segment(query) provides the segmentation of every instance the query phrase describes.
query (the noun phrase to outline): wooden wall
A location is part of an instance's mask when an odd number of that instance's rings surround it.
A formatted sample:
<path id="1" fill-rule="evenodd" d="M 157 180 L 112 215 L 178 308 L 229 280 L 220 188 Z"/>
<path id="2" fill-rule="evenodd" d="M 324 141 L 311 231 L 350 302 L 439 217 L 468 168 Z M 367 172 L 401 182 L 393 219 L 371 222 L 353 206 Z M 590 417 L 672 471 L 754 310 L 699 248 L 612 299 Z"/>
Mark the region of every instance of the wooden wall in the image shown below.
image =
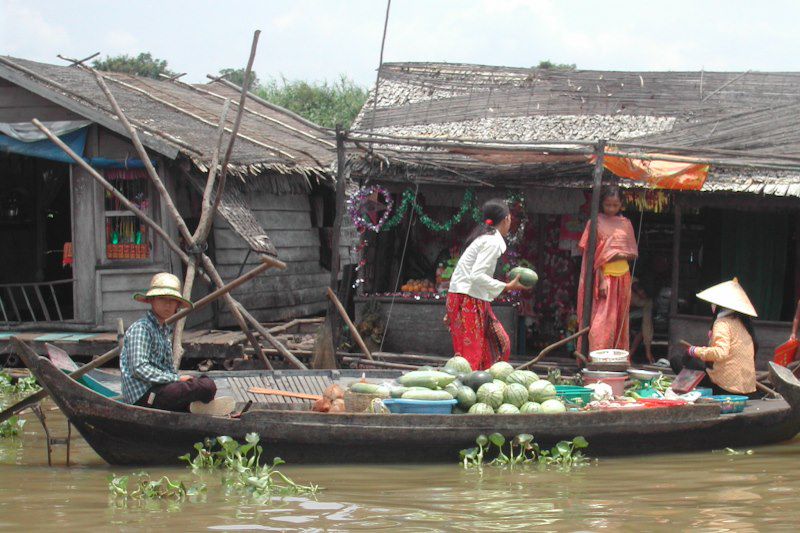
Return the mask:
<path id="1" fill-rule="evenodd" d="M 330 281 L 330 271 L 320 266 L 320 243 L 319 228 L 312 227 L 310 197 L 305 194 L 285 195 L 279 196 L 261 192 L 248 195 L 248 203 L 256 218 L 269 235 L 277 250 L 279 259 L 288 264 L 285 271 L 270 270 L 235 292 L 234 296 L 261 321 L 271 321 L 320 313 L 326 308 L 325 289 Z M 236 277 L 247 254 L 246 244 L 221 217 L 216 217 L 214 227 L 214 238 L 216 262 L 223 279 L 228 281 Z M 223 308 L 219 318 L 219 326 L 231 326 L 235 323 Z M 258 257 L 251 253 L 244 270 L 248 270 L 258 264 Z"/>
<path id="2" fill-rule="evenodd" d="M 44 121 L 69 120 L 78 120 L 84 118 L 56 104 L 5 80 L 0 79 L 0 122 L 29 122 L 34 118 Z"/>

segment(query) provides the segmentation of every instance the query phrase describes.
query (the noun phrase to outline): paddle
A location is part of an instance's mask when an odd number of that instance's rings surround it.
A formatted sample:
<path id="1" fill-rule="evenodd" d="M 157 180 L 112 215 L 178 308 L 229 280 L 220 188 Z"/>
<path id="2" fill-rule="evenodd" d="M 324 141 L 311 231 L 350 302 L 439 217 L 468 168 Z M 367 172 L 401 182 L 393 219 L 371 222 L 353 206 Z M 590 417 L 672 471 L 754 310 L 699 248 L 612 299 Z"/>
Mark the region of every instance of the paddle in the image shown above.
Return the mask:
<path id="1" fill-rule="evenodd" d="M 317 395 L 272 389 L 256 387 L 248 387 L 248 392 L 256 394 L 271 395 L 310 400 L 318 400 L 322 398 L 322 395 Z"/>
<path id="2" fill-rule="evenodd" d="M 556 349 L 557 348 L 566 344 L 572 340 L 582 336 L 590 330 L 589 325 L 571 335 L 552 344 L 544 348 L 537 356 L 526 363 L 516 367 L 516 370 L 523 370 L 535 364 L 540 360 L 548 353 Z"/>

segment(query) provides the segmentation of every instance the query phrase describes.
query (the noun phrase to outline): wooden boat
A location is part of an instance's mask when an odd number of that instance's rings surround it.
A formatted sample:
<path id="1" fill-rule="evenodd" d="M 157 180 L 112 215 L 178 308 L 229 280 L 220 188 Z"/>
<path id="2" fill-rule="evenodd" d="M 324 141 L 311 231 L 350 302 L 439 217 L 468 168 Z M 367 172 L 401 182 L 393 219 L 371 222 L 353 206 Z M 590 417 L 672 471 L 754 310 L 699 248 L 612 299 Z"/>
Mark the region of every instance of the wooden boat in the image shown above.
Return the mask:
<path id="1" fill-rule="evenodd" d="M 232 394 L 242 406 L 247 400 L 261 400 L 237 419 L 156 410 L 128 405 L 104 396 L 71 379 L 47 359 L 21 348 L 20 357 L 92 448 L 110 464 L 171 464 L 205 438 L 226 435 L 242 441 L 248 432 L 259 433 L 268 457 L 278 456 L 292 463 L 457 462 L 459 450 L 473 445 L 477 435 L 499 432 L 509 437 L 528 432 L 544 447 L 580 435 L 589 439 L 589 454 L 595 456 L 690 451 L 762 445 L 789 440 L 800 431 L 800 383 L 787 369 L 770 364 L 771 380 L 784 399 L 750 401 L 743 413 L 722 415 L 717 404 L 688 405 L 668 408 L 574 412 L 548 415 L 388 415 L 360 413 L 326 414 L 307 411 L 309 403 L 293 402 L 289 399 L 253 395 L 246 390 L 254 386 L 320 393 L 331 382 L 347 383 L 360 377 L 362 372 L 349 370 L 305 371 L 211 372 L 221 394 Z M 372 371 L 367 374 L 372 381 L 396 377 L 397 371 Z"/>

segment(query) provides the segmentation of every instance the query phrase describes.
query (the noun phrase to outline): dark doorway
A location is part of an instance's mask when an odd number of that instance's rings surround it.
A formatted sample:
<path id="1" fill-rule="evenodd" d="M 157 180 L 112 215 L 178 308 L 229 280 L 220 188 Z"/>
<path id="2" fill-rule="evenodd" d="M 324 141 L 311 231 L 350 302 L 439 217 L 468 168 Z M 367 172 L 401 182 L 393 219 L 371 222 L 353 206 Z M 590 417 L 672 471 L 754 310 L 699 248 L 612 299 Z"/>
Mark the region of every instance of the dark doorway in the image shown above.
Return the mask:
<path id="1" fill-rule="evenodd" d="M 72 283 L 70 173 L 69 165 L 46 160 L 12 154 L 2 154 L 0 158 L 0 246 L 4 259 L 0 264 L 0 321 L 9 322 L 55 321 L 73 318 L 73 287 Z"/>

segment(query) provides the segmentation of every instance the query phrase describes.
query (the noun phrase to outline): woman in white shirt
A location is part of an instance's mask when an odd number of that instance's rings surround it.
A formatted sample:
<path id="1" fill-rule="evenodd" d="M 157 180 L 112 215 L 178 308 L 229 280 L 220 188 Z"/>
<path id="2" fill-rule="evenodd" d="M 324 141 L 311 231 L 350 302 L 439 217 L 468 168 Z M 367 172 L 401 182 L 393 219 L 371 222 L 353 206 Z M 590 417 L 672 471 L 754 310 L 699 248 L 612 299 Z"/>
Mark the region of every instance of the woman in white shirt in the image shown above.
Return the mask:
<path id="1" fill-rule="evenodd" d="M 504 237 L 508 234 L 511 224 L 511 215 L 505 200 L 493 199 L 486 202 L 482 209 L 484 222 L 476 227 L 466 240 L 463 253 L 459 259 L 450 281 L 445 321 L 449 326 L 453 342 L 454 352 L 467 359 L 474 370 L 484 370 L 499 360 L 507 360 L 510 353 L 510 343 L 508 335 L 492 311 L 491 302 L 505 291 L 525 289 L 518 277 L 507 283 L 493 278 L 498 259 L 506 249 Z"/>

